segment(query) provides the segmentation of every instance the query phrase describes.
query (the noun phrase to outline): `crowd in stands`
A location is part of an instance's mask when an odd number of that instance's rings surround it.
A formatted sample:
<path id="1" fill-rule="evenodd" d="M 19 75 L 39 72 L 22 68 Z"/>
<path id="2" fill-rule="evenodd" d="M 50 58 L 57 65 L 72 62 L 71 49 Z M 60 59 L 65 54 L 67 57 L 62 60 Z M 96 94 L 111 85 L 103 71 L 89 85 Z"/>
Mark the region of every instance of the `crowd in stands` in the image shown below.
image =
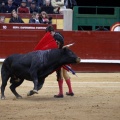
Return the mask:
<path id="1" fill-rule="evenodd" d="M 10 13 L 14 10 L 16 10 L 18 14 L 19 13 L 31 13 L 35 12 L 42 13 L 40 12 L 44 11 L 48 14 L 57 14 L 61 13 L 60 11 L 64 9 L 68 8 L 72 9 L 74 5 L 75 7 L 77 4 L 75 0 L 0 0 L 0 13 Z"/>
<path id="2" fill-rule="evenodd" d="M 42 13 L 34 12 L 33 11 L 32 16 L 29 20 L 29 23 L 44 24 L 52 24 L 52 17 L 49 17 L 47 13 L 44 11 L 40 12 Z M 24 22 L 20 16 L 18 14 L 16 10 L 14 10 L 11 12 L 11 16 L 9 22 L 10 23 L 24 23 Z M 0 16 L 0 23 L 5 23 L 5 16 Z"/>
<path id="3" fill-rule="evenodd" d="M 62 14 L 62 11 L 65 9 L 73 9 L 73 6 L 76 6 L 77 4 L 75 0 L 0 0 L 0 13 L 11 13 L 11 17 L 9 21 L 9 23 L 24 23 L 24 22 L 20 16 L 17 14 L 22 13 L 27 13 L 32 14 L 32 18 L 30 18 L 29 23 L 37 23 L 52 24 L 52 18 L 48 16 L 50 15 L 48 14 Z M 4 23 L 5 19 L 5 17 L 4 16 L 0 16 L 0 23 Z"/>

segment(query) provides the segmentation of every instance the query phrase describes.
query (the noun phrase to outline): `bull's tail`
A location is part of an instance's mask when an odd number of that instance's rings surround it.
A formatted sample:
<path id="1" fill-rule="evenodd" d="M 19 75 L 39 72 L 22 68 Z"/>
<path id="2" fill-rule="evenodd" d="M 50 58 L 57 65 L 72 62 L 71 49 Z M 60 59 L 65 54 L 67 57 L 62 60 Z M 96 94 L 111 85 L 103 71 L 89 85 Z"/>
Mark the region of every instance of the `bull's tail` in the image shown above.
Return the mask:
<path id="1" fill-rule="evenodd" d="M 7 81 L 9 80 L 10 74 L 9 68 L 7 68 L 7 66 L 3 63 L 1 70 L 1 76 L 2 80 L 1 91 L 1 99 L 5 99 L 4 93 L 6 85 L 7 85 Z"/>

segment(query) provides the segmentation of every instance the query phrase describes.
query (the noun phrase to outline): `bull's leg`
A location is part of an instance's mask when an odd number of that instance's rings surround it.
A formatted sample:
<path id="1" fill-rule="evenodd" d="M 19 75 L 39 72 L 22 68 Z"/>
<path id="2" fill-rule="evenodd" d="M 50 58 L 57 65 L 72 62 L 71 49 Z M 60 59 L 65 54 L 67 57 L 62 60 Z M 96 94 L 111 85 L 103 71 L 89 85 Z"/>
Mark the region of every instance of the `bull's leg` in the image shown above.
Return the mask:
<path id="1" fill-rule="evenodd" d="M 31 67 L 30 70 L 31 77 L 33 81 L 34 85 L 33 92 L 34 93 L 38 94 L 38 91 L 37 87 L 38 83 L 38 79 L 37 72 L 35 68 Z"/>
<path id="2" fill-rule="evenodd" d="M 34 94 L 38 94 L 38 88 L 37 88 L 39 83 L 38 80 L 34 80 L 33 83 L 34 83 L 34 87 L 32 91 L 31 89 L 27 94 L 27 96 L 30 96 Z"/>
<path id="3" fill-rule="evenodd" d="M 37 88 L 39 91 L 43 86 L 45 79 L 44 79 L 42 81 L 41 79 L 38 83 Z"/>
<path id="4" fill-rule="evenodd" d="M 38 80 L 36 79 L 37 80 L 33 80 L 34 86 L 33 90 L 30 90 L 27 94 L 27 96 L 30 96 L 34 94 L 38 94 L 38 90 L 37 86 L 38 84 Z"/>
<path id="5" fill-rule="evenodd" d="M 21 98 L 23 97 L 19 95 L 16 91 L 16 87 L 20 86 L 23 82 L 24 80 L 19 79 L 19 80 L 16 81 L 16 79 L 13 83 L 12 81 L 12 86 L 11 84 L 10 88 L 12 92 L 16 97 L 17 98 Z"/>
<path id="6" fill-rule="evenodd" d="M 4 94 L 5 88 L 7 84 L 7 82 L 9 78 L 9 76 L 2 76 L 2 80 L 1 91 L 1 99 L 5 99 L 5 95 Z"/>
<path id="7" fill-rule="evenodd" d="M 38 81 L 37 90 L 40 90 L 42 87 L 44 83 L 44 81 L 45 79 Z M 30 90 L 27 94 L 27 96 L 31 96 L 35 94 L 33 91 L 34 90 Z"/>
<path id="8" fill-rule="evenodd" d="M 37 87 L 38 83 L 38 79 L 34 79 L 36 80 L 33 80 L 34 85 L 33 92 L 37 94 L 38 94 L 38 90 Z"/>
<path id="9" fill-rule="evenodd" d="M 4 67 L 4 65 L 1 70 L 1 76 L 2 80 L 1 91 L 1 99 L 5 99 L 5 95 L 4 94 L 5 88 L 7 84 L 8 78 L 9 80 L 10 75 L 9 71 L 7 71 Z"/>

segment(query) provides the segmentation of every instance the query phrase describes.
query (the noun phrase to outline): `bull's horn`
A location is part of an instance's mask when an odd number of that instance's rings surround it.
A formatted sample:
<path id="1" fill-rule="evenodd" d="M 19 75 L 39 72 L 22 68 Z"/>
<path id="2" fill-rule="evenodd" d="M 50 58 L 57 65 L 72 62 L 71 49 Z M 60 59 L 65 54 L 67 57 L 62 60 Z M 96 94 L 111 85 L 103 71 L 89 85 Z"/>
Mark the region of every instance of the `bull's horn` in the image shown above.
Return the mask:
<path id="1" fill-rule="evenodd" d="M 62 47 L 64 48 L 68 48 L 74 45 L 74 43 L 69 44 Z"/>

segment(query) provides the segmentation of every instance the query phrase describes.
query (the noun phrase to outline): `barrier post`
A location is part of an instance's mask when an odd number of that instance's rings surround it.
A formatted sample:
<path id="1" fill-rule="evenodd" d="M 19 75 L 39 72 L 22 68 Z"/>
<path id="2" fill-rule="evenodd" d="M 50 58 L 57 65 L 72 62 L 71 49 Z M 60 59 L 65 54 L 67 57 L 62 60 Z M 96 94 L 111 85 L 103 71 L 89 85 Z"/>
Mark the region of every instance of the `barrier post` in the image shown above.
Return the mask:
<path id="1" fill-rule="evenodd" d="M 71 9 L 65 9 L 63 12 L 63 20 L 64 18 L 63 25 L 63 30 L 66 31 L 72 31 L 72 27 L 73 19 L 73 10 Z"/>

